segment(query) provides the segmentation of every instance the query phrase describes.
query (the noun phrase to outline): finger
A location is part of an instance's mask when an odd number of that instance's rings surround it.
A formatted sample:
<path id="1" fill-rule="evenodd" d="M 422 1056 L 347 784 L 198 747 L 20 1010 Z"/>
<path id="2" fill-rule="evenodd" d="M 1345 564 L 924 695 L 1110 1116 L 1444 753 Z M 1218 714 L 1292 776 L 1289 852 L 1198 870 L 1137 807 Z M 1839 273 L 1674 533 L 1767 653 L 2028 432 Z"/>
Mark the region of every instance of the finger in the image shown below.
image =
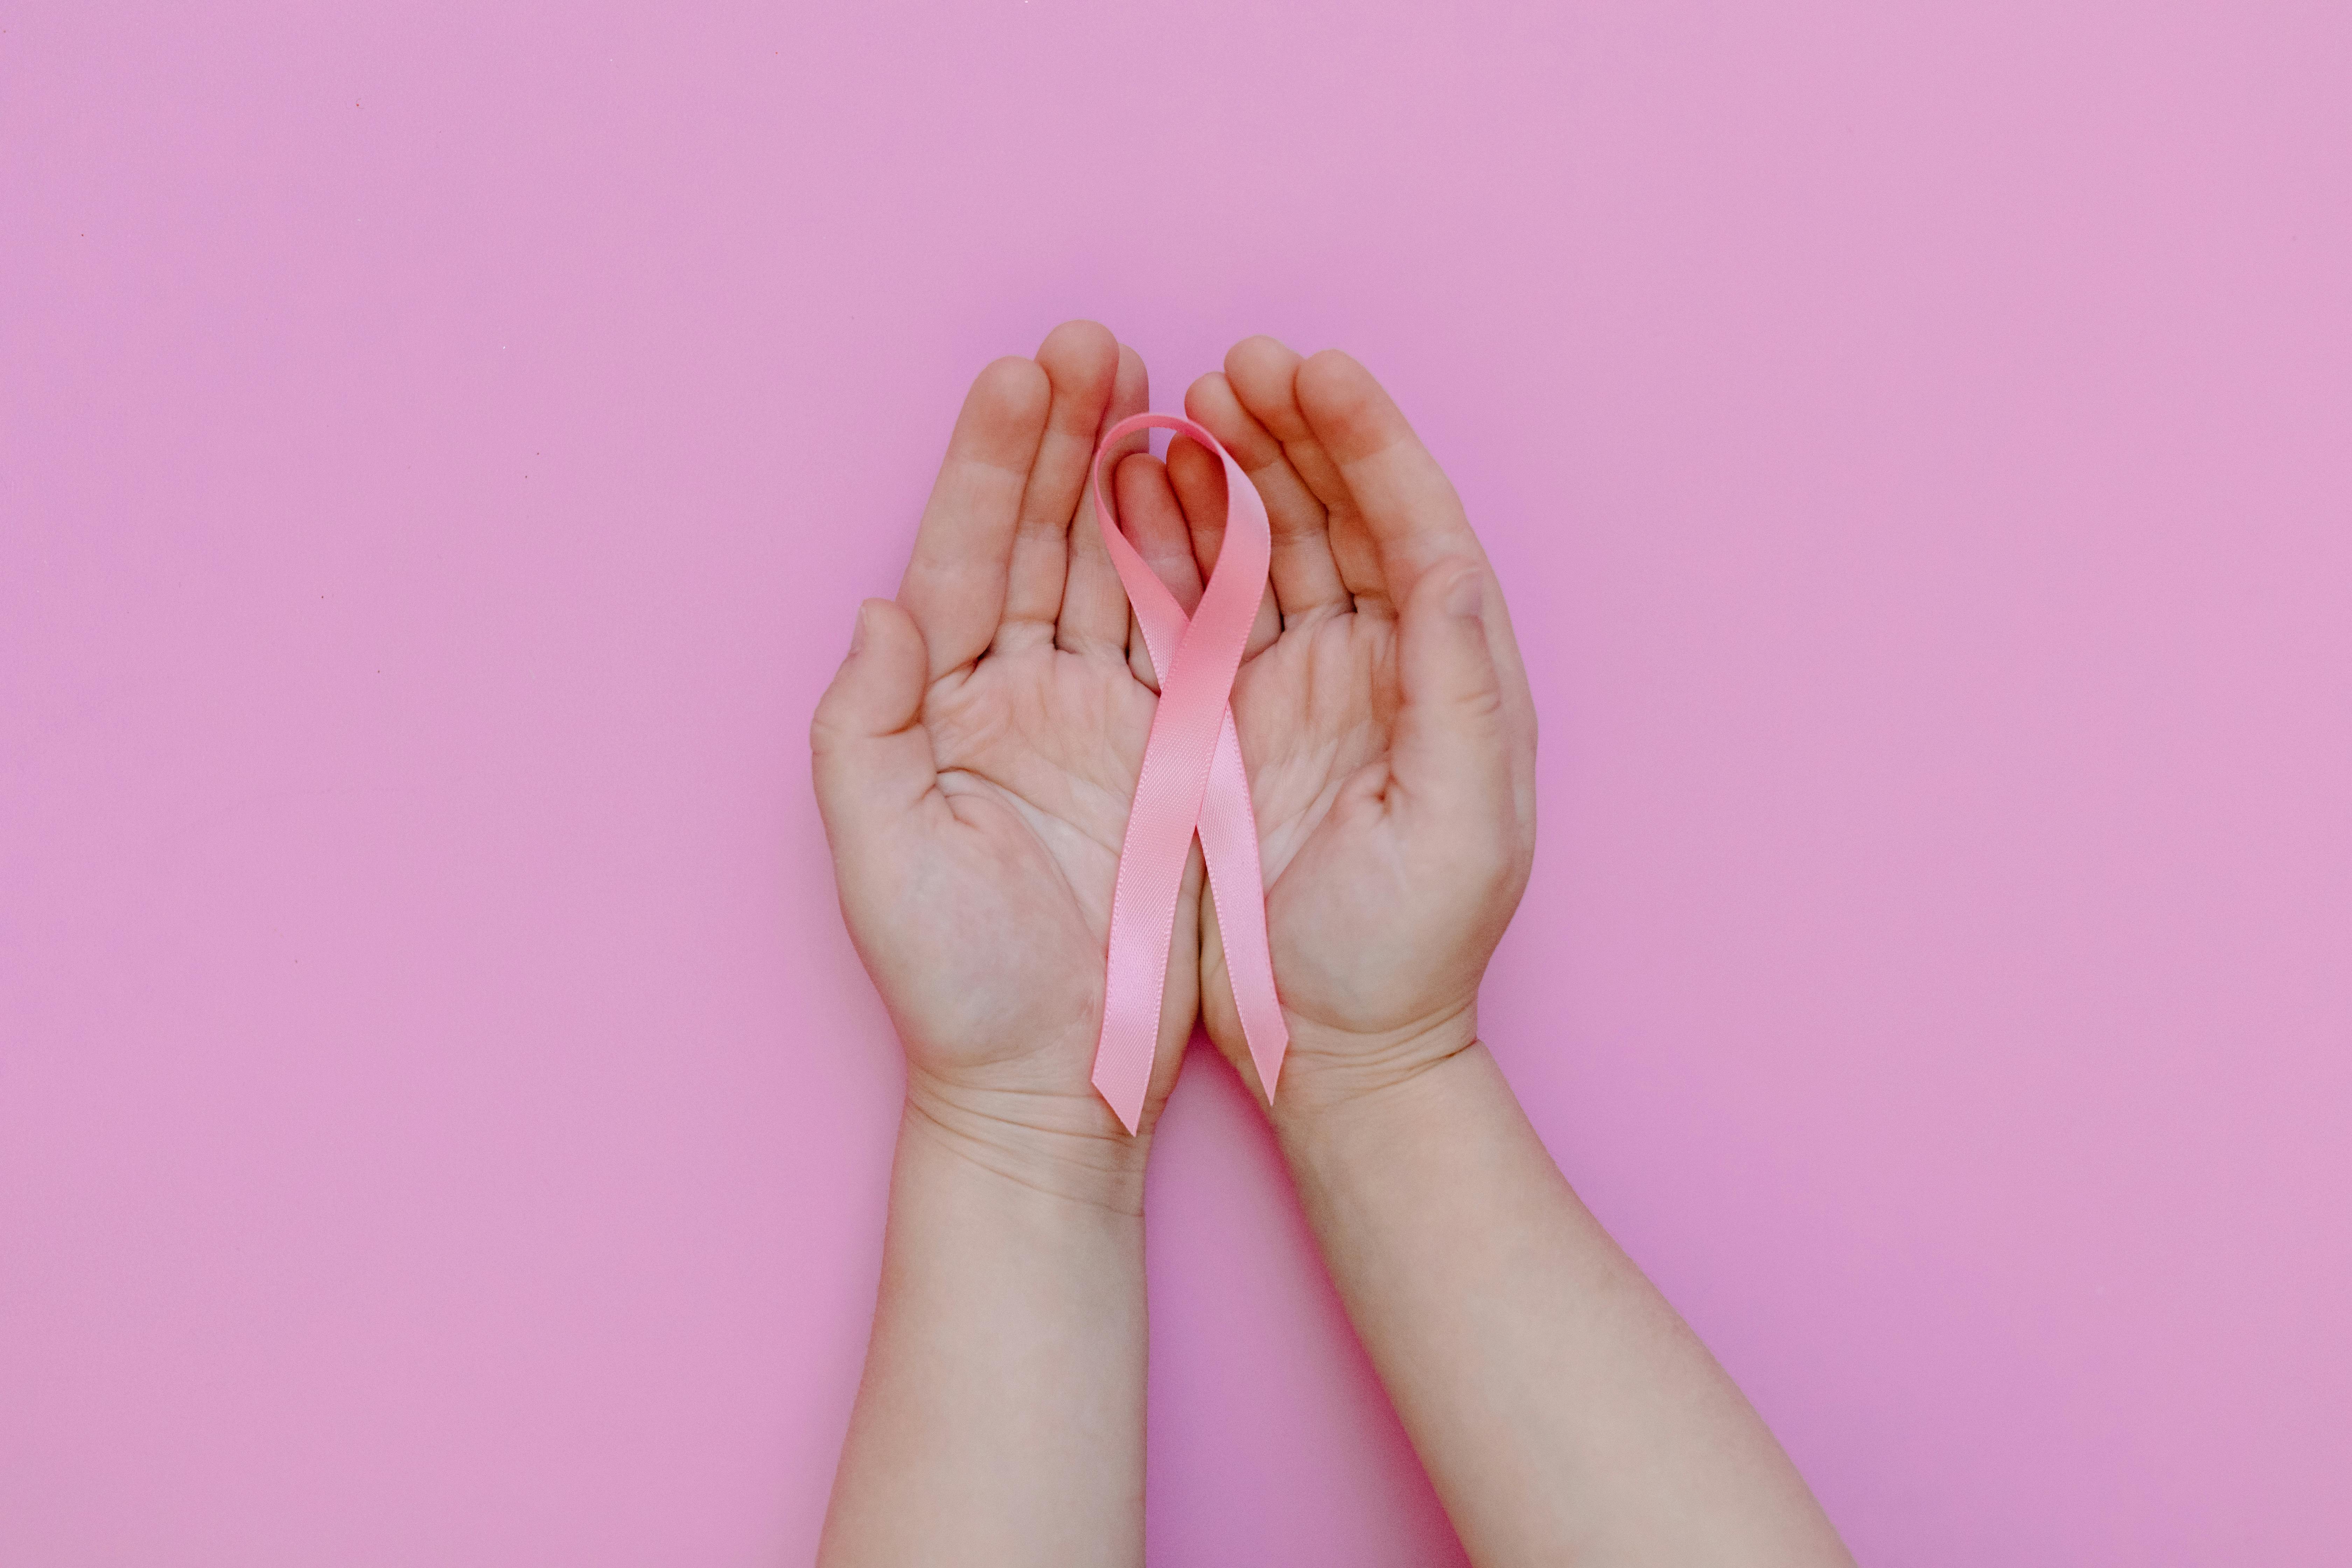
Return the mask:
<path id="1" fill-rule="evenodd" d="M 1465 560 L 1484 563 L 1484 556 L 1452 484 L 1387 394 L 1362 365 L 1339 351 L 1323 351 L 1301 365 L 1295 380 L 1300 408 L 1345 479 L 1378 552 L 1380 569 L 1392 596 L 1399 604 L 1411 595 L 1423 574 Z"/>
<path id="2" fill-rule="evenodd" d="M 1366 369 L 1345 353 L 1325 350 L 1300 366 L 1296 380 L 1301 408 L 1350 488 L 1380 555 L 1382 574 L 1396 595 L 1408 595 L 1427 574 L 1444 575 L 1458 563 L 1475 562 L 1485 570 L 1486 640 L 1501 682 L 1522 806 L 1532 821 L 1536 713 L 1506 604 L 1457 495 L 1441 468 L 1392 401 Z"/>
<path id="3" fill-rule="evenodd" d="M 1521 816 L 1530 835 L 1534 826 L 1536 799 L 1535 767 L 1538 721 L 1525 663 L 1517 644 L 1508 607 L 1491 563 L 1486 578 L 1483 612 L 1489 648 L 1497 670 L 1510 737 L 1514 788 Z"/>
<path id="4" fill-rule="evenodd" d="M 1129 614 L 1125 592 L 1103 540 L 1091 489 L 1082 497 L 1069 532 L 1068 567 L 1055 637 L 1057 646 L 1068 652 L 1127 662 Z M 1142 359 L 1131 346 L 1120 345 L 1118 369 L 1106 420 L 1108 425 L 1146 410 L 1149 405 L 1148 378 Z M 1104 459 L 1114 477 L 1125 453 L 1148 450 L 1148 432 L 1138 432 L 1127 437 Z"/>
<path id="5" fill-rule="evenodd" d="M 1044 431 L 1050 395 L 1047 375 L 1031 360 L 1009 356 L 984 368 L 967 395 L 927 505 L 899 590 L 898 602 L 913 618 L 928 651 L 930 679 L 973 661 L 989 647 L 1001 622 L 1011 548 L 1029 474 Z"/>
<path id="6" fill-rule="evenodd" d="M 1092 321 L 1069 321 L 1049 332 L 1036 356 L 1052 386 L 1049 412 L 1022 502 L 1009 567 L 1003 620 L 992 646 L 999 653 L 1052 644 L 1063 597 L 1068 554 L 1068 535 L 1118 371 L 1118 343 L 1107 328 Z"/>
<path id="7" fill-rule="evenodd" d="M 929 674 L 924 637 L 909 612 L 888 600 L 870 599 L 860 605 L 851 650 L 814 712 L 811 728 L 813 777 L 820 810 L 836 857 L 846 860 L 898 822 L 937 786 L 937 771 L 929 731 L 918 721 Z"/>
<path id="8" fill-rule="evenodd" d="M 1426 804 L 1447 816 L 1517 811 L 1512 716 L 1506 701 L 1503 679 L 1490 646 L 1484 610 L 1491 582 L 1484 566 L 1465 562 L 1441 572 L 1423 573 L 1408 599 L 1398 626 L 1398 672 L 1401 699 L 1391 739 L 1391 791 L 1412 807 Z"/>
<path id="9" fill-rule="evenodd" d="M 1171 443 L 1167 461 L 1169 478 L 1190 532 L 1192 546 L 1204 585 L 1218 559 L 1229 520 L 1227 477 L 1223 464 L 1198 443 L 1181 436 Z M 1244 648 L 1244 658 L 1251 658 L 1277 639 L 1284 626 L 1274 588 L 1269 579 Z"/>
<path id="10" fill-rule="evenodd" d="M 1198 604 L 1203 586 L 1184 519 L 1161 462 L 1146 453 L 1125 458 L 1114 476 L 1115 500 L 1123 532 L 1188 616 Z M 1139 625 L 1130 619 L 1129 658 L 1137 678 L 1156 691 L 1159 684 L 1150 654 Z"/>
<path id="11" fill-rule="evenodd" d="M 1110 406 L 1104 417 L 1105 427 L 1150 410 L 1148 372 L 1139 351 L 1125 343 L 1119 345 L 1120 360 Z M 1139 428 L 1122 437 L 1107 454 L 1106 460 L 1113 471 L 1127 456 L 1150 451 L 1150 431 Z M 1090 489 L 1085 500 L 1089 502 L 1094 499 Z M 1089 459 L 1088 482 L 1093 476 Z"/>
<path id="12" fill-rule="evenodd" d="M 1225 359 L 1226 378 L 1245 410 L 1280 441 L 1286 459 L 1327 511 L 1328 545 L 1338 574 L 1358 610 L 1393 615 L 1395 601 L 1381 572 L 1381 563 L 1346 478 L 1300 406 L 1296 378 L 1304 363 L 1296 353 L 1271 337 L 1257 336 L 1235 345 Z"/>
<path id="13" fill-rule="evenodd" d="M 1213 372 L 1195 381 L 1186 396 L 1187 414 L 1214 435 L 1250 478 L 1266 506 L 1272 536 L 1271 583 L 1284 626 L 1298 624 L 1352 608 L 1352 602 L 1332 555 L 1328 510 L 1286 458 L 1283 444 L 1246 410 L 1226 374 Z M 1185 497 L 1179 469 L 1179 500 Z"/>

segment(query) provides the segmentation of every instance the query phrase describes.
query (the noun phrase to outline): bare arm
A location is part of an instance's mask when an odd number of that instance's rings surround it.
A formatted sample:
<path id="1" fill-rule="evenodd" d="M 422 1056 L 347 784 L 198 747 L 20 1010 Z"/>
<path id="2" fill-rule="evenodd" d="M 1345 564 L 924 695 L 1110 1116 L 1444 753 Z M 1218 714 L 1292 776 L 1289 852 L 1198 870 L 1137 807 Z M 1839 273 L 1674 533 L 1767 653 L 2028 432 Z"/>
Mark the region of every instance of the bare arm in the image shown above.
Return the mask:
<path id="1" fill-rule="evenodd" d="M 823 1564 L 1134 1564 L 1142 1563 L 1146 1323 L 1139 1158 L 1099 1168 L 1080 1150 L 1063 1155 L 998 1126 L 975 1138 L 971 1117 L 909 1105 L 898 1139 L 881 1285 L 864 1381 L 839 1468 L 819 1561 Z"/>
<path id="2" fill-rule="evenodd" d="M 1850 1562 L 1800 1476 L 1727 1373 L 1578 1199 L 1540 1143 L 1488 1052 L 1475 1044 L 1373 1094 L 1277 1121 L 1283 1146 L 1332 1277 L 1472 1559 L 1483 1568 L 1525 1563 L 1792 1564 Z"/>
<path id="3" fill-rule="evenodd" d="M 1197 1008 L 1197 867 L 1178 909 L 1159 1064 L 1139 1137 L 1130 1138 L 1088 1080 L 1101 1012 L 1106 934 L 1124 820 L 1157 700 L 1129 648 L 1128 601 L 1081 494 L 1100 428 L 1147 404 L 1142 362 L 1097 324 L 1073 321 L 1050 333 L 1034 360 L 1003 359 L 981 373 L 958 421 L 896 600 L 865 604 L 854 644 L 812 723 L 814 770 L 847 927 L 897 1026 L 908 1072 L 873 1333 L 820 1552 L 826 1568 L 1140 1563 L 1146 1354 L 1140 1182 L 1151 1122 L 1171 1085 Z M 1177 504 L 1153 458 L 1130 459 L 1173 512 Z"/>
<path id="4" fill-rule="evenodd" d="M 1187 408 L 1233 452 L 1265 500 L 1275 532 L 1273 608 L 1239 674 L 1233 703 L 1259 822 L 1276 973 L 1293 1037 L 1271 1114 L 1333 1278 L 1473 1560 L 1484 1568 L 1538 1563 L 1842 1563 L 1848 1557 L 1772 1436 L 1705 1349 L 1580 1204 L 1532 1131 L 1475 1030 L 1477 984 L 1526 884 L 1535 835 L 1535 711 L 1501 590 L 1449 482 L 1385 392 L 1345 354 L 1301 357 L 1263 337 L 1245 342 L 1192 389 Z M 1178 444 L 1168 465 L 1203 561 L 1213 557 L 1222 476 L 1198 448 Z M 1202 1012 L 1212 1035 L 1252 1083 L 1212 913 L 1202 942 Z"/>

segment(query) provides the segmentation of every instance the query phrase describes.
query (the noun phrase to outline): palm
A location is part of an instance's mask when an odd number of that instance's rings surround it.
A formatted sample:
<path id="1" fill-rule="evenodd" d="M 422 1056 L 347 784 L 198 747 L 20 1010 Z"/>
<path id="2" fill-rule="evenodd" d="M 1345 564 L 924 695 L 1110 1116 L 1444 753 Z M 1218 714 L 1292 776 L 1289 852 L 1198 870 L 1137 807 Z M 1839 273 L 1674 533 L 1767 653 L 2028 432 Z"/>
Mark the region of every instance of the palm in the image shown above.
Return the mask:
<path id="1" fill-rule="evenodd" d="M 930 958 L 917 976 L 920 1016 L 941 1024 L 934 1053 L 964 1067 L 1042 1045 L 1063 1052 L 1093 1047 L 1086 1025 L 1099 1018 L 1102 961 L 1127 812 L 1152 717 L 1155 699 L 1126 668 L 1044 647 L 986 660 L 932 683 L 921 708 L 938 768 L 938 796 L 926 814 L 923 833 L 904 841 L 907 881 L 921 891 L 898 912 L 901 927 Z"/>
<path id="2" fill-rule="evenodd" d="M 1355 927 L 1365 918 L 1383 919 L 1400 895 L 1393 858 L 1381 851 L 1382 821 L 1362 804 L 1376 795 L 1388 759 L 1392 719 L 1398 704 L 1393 620 L 1349 612 L 1291 629 L 1244 664 L 1236 679 L 1232 706 L 1251 782 L 1267 893 L 1268 933 L 1285 1008 L 1301 1022 L 1334 1027 L 1361 1026 L 1367 1005 L 1385 1003 L 1379 944 Z M 1222 939 L 1212 910 L 1204 918 L 1202 995 L 1213 1036 L 1238 1064 L 1246 1053 L 1232 1007 Z"/>
<path id="3" fill-rule="evenodd" d="M 1390 724 L 1397 704 L 1393 622 L 1349 613 L 1291 630 L 1244 664 L 1236 679 L 1232 707 L 1251 775 L 1253 802 L 1259 824 L 1263 868 L 1271 888 L 1277 888 L 1296 861 L 1302 879 L 1314 880 L 1343 871 L 1312 852 L 1345 784 L 1388 753 Z"/>

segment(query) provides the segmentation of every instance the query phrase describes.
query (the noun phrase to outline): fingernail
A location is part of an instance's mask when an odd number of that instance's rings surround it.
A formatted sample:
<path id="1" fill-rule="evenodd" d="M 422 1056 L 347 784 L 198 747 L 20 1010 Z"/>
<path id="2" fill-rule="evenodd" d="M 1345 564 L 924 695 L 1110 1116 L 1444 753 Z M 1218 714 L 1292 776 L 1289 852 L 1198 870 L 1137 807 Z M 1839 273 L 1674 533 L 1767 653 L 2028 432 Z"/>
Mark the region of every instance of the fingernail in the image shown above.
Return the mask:
<path id="1" fill-rule="evenodd" d="M 1446 591 L 1445 608 L 1450 615 L 1461 617 L 1477 617 L 1483 609 L 1483 574 L 1475 569 L 1462 571 Z"/>
<path id="2" fill-rule="evenodd" d="M 847 654 L 853 658 L 861 650 L 866 642 L 867 623 L 867 605 L 862 601 L 856 610 L 854 621 L 852 638 Z"/>

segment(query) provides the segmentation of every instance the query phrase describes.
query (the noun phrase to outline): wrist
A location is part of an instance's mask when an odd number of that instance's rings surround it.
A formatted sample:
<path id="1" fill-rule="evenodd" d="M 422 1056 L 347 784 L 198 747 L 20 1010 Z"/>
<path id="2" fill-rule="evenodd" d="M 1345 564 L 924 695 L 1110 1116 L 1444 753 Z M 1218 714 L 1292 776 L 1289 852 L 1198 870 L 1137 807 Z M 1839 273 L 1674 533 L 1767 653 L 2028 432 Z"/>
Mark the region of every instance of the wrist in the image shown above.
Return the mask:
<path id="1" fill-rule="evenodd" d="M 1303 1196 L 1318 1194 L 1326 1198 L 1374 1183 L 1395 1181 L 1407 1172 L 1425 1170 L 1431 1159 L 1446 1160 L 1446 1145 L 1486 1143 L 1497 1115 L 1518 1117 L 1517 1099 L 1486 1046 L 1474 1037 L 1465 1045 L 1423 1060 L 1412 1070 L 1361 1085 L 1354 1092 L 1302 1100 L 1274 1118 L 1277 1140 Z"/>
<path id="2" fill-rule="evenodd" d="M 1121 1215 L 1140 1215 L 1150 1132 L 1129 1136 L 1099 1097 L 979 1087 L 940 1079 L 910 1067 L 904 1119 L 907 1133 L 954 1157 L 986 1177 L 1013 1184 L 1051 1198 Z"/>
<path id="3" fill-rule="evenodd" d="M 1278 1132 L 1312 1135 L 1320 1127 L 1372 1113 L 1366 1110 L 1412 1098 L 1415 1082 L 1478 1044 L 1475 1000 L 1438 1016 L 1384 1030 L 1347 1029 L 1294 1016 L 1290 1019 L 1290 1043 L 1269 1112 Z"/>

